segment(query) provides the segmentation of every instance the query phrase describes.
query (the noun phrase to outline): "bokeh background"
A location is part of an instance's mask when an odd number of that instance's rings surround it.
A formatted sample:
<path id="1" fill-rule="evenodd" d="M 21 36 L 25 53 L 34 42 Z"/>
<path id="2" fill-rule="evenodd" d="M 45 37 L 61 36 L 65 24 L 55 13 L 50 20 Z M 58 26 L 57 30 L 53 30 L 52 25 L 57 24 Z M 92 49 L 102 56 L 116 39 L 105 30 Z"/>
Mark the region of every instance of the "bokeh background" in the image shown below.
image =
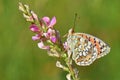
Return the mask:
<path id="1" fill-rule="evenodd" d="M 77 32 L 83 32 L 91 34 L 100 38 L 111 46 L 111 50 L 110 54 L 94 62 L 91 66 L 85 67 L 78 67 L 80 71 L 80 76 L 81 80 L 120 80 L 120 0 L 0 0 L 0 80 L 66 80 L 65 76 L 67 73 L 55 67 L 56 58 L 49 57 L 46 52 L 47 51 L 42 50 L 37 47 L 37 43 L 31 40 L 31 35 L 35 35 L 29 31 L 29 26 L 30 24 L 26 22 L 21 13 L 18 9 L 18 2 L 20 1 L 24 3 L 29 4 L 31 9 L 39 15 L 39 17 L 48 16 L 53 17 L 51 16 L 55 16 L 57 17 L 57 21 L 56 28 L 60 31 L 61 35 L 63 35 L 73 26 L 74 16 L 76 12 L 80 18 L 77 22 L 75 30 Z"/>

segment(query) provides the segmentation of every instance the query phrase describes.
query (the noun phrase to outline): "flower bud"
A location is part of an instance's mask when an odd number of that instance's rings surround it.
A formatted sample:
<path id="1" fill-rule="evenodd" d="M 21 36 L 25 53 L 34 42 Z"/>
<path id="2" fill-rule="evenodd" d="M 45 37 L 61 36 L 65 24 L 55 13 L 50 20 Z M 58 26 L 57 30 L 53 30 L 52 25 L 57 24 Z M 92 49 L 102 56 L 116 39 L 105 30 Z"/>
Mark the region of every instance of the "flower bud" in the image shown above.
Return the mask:
<path id="1" fill-rule="evenodd" d="M 39 26 L 37 26 L 34 24 L 33 23 L 30 27 L 30 30 L 33 32 L 39 32 L 40 31 L 38 27 Z"/>

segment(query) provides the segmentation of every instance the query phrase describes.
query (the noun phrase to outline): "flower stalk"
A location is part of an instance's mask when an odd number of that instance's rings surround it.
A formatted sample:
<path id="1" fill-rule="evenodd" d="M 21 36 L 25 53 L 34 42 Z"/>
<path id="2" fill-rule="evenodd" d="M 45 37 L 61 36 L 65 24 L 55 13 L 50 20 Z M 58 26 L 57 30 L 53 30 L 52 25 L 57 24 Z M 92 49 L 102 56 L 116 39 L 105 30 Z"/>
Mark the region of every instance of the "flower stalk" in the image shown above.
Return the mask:
<path id="1" fill-rule="evenodd" d="M 23 14 L 23 15 L 27 22 L 30 22 L 31 24 L 29 28 L 33 33 L 36 33 L 34 34 L 36 35 L 32 36 L 32 40 L 37 41 L 38 41 L 38 47 L 41 49 L 43 49 L 47 51 L 49 56 L 51 56 L 59 58 L 63 60 L 65 60 L 63 61 L 67 64 L 66 65 L 62 65 L 60 61 L 58 61 L 56 62 L 56 66 L 64 70 L 65 71 L 69 72 L 68 73 L 66 76 L 67 80 L 79 80 L 78 75 L 78 70 L 75 68 L 73 68 L 72 63 L 71 52 L 70 54 L 67 50 L 70 48 L 68 47 L 66 42 L 63 43 L 61 39 L 59 31 L 54 28 L 54 26 L 56 23 L 56 19 L 55 15 L 51 20 L 50 18 L 46 16 L 42 18 L 38 18 L 38 16 L 31 10 L 30 10 L 28 5 L 25 5 L 21 3 L 19 3 L 19 9 Z"/>

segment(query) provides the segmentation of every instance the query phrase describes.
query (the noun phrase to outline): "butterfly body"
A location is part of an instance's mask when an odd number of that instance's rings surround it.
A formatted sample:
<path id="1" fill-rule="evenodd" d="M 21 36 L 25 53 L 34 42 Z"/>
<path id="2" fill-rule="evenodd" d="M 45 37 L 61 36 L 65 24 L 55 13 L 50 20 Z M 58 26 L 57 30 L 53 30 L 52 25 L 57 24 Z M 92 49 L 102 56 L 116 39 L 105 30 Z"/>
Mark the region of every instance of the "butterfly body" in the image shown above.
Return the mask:
<path id="1" fill-rule="evenodd" d="M 82 66 L 87 66 L 93 63 L 96 59 L 101 57 L 109 53 L 110 51 L 110 47 L 105 43 L 101 40 L 96 37 L 93 36 L 89 34 L 83 33 L 74 33 L 72 29 L 68 31 L 70 32 L 69 33 L 67 39 L 67 43 L 69 48 L 68 53 L 69 51 L 72 55 L 72 58 L 75 62 L 77 65 Z"/>

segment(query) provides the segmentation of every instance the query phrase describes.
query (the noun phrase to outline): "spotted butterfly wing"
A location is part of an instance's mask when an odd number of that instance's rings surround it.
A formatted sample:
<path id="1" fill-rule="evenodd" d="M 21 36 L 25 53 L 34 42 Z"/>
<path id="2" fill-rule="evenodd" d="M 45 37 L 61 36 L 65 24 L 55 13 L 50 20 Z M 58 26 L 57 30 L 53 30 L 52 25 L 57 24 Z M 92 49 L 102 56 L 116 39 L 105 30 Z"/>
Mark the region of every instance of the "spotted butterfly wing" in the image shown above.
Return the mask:
<path id="1" fill-rule="evenodd" d="M 72 58 L 75 62 L 77 65 L 82 66 L 87 66 L 94 62 L 96 59 L 101 57 L 109 53 L 110 51 L 110 47 L 105 43 L 101 40 L 91 35 L 84 33 L 73 33 L 72 30 L 69 30 L 69 32 L 67 40 L 68 45 L 69 49 L 68 52 L 72 53 Z"/>

